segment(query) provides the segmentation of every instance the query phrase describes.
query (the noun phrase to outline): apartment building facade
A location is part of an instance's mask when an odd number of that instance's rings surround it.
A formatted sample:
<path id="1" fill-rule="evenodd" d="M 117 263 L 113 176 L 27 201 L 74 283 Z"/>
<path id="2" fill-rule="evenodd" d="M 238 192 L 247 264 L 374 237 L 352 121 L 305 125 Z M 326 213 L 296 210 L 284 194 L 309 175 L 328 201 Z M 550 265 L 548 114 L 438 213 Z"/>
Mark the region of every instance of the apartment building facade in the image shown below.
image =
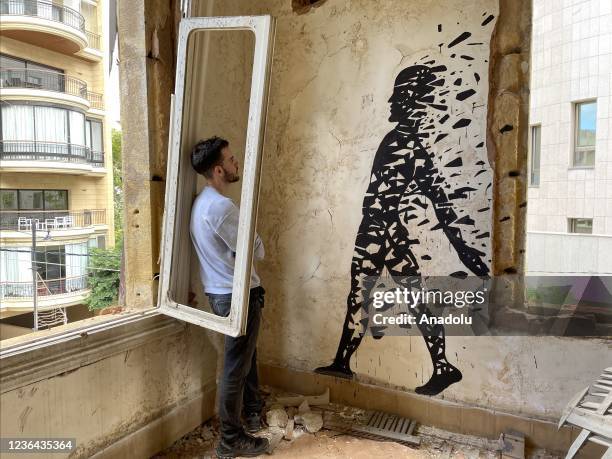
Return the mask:
<path id="1" fill-rule="evenodd" d="M 108 76 L 108 6 L 105 0 L 0 0 L 0 94 L 1 116 L 0 156 L 0 330 L 5 338 L 28 332 L 32 328 L 64 323 L 72 316 L 87 314 L 84 302 L 88 295 L 88 252 L 91 247 L 107 247 L 113 245 L 113 198 L 111 128 L 106 115 L 105 95 Z M 34 323 L 34 305 L 36 301 L 38 322 Z M 34 284 L 33 266 L 36 270 Z"/>
<path id="2" fill-rule="evenodd" d="M 612 118 L 610 111 L 612 104 L 612 2 L 599 0 L 534 0 L 530 118 L 530 153 L 528 181 L 527 272 L 534 275 L 551 274 L 612 274 L 612 148 Z"/>

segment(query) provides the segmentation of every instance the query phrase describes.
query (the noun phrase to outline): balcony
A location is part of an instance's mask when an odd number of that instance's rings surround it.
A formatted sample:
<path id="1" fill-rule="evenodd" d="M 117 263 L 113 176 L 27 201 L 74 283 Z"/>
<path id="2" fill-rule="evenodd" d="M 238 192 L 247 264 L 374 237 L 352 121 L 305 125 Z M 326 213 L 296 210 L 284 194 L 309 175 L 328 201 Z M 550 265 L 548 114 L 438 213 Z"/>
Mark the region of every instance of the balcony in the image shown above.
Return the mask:
<path id="1" fill-rule="evenodd" d="M 63 53 L 72 55 L 87 48 L 87 37 L 84 17 L 77 11 L 66 6 L 52 4 L 50 0 L 46 1 L 38 0 L 0 0 L 0 33 L 5 36 Z"/>
<path id="2" fill-rule="evenodd" d="M 86 146 L 66 143 L 50 142 L 0 140 L 0 171 L 27 172 L 51 172 L 73 174 L 99 175 L 105 173 L 104 164 L 104 152 L 93 150 Z"/>
<path id="3" fill-rule="evenodd" d="M 86 82 L 59 72 L 36 69 L 12 68 L 1 68 L 0 73 L 0 86 L 3 100 L 32 100 L 46 102 L 59 102 L 73 106 L 83 110 L 87 110 L 91 107 L 90 94 L 96 94 L 88 92 Z M 99 102 L 97 98 L 92 96 L 93 100 Z"/>
<path id="4" fill-rule="evenodd" d="M 88 209 L 86 210 L 62 210 L 40 211 L 25 210 L 15 211 L 0 211 L 0 230 L 9 231 L 31 231 L 33 224 L 39 231 L 62 230 L 68 230 L 88 228 L 95 225 L 106 225 L 106 209 Z"/>
<path id="5" fill-rule="evenodd" d="M 89 294 L 88 279 L 87 275 L 80 276 L 37 281 L 37 303 L 39 312 L 56 308 L 82 304 Z M 14 315 L 33 311 L 33 294 L 34 290 L 32 281 L 24 282 L 2 281 L 0 285 L 0 319 Z"/>
<path id="6" fill-rule="evenodd" d="M 89 91 L 87 91 L 87 98 L 90 104 L 91 109 L 102 110 L 104 110 L 104 105 L 103 96 L 102 94 Z"/>

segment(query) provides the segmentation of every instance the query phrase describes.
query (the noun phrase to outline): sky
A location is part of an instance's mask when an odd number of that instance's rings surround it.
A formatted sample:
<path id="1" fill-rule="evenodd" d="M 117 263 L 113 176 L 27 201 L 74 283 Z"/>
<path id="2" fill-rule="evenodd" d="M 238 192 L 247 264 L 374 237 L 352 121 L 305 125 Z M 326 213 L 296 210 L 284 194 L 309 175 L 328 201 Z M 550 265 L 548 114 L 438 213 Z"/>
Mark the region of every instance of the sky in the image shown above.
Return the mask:
<path id="1" fill-rule="evenodd" d="M 107 88 L 108 94 L 107 93 L 108 109 L 108 118 L 113 129 L 121 130 L 120 121 L 120 100 L 119 79 L 118 56 L 118 39 L 115 42 L 115 49 L 113 55 L 113 62 L 111 62 L 111 70 Z"/>

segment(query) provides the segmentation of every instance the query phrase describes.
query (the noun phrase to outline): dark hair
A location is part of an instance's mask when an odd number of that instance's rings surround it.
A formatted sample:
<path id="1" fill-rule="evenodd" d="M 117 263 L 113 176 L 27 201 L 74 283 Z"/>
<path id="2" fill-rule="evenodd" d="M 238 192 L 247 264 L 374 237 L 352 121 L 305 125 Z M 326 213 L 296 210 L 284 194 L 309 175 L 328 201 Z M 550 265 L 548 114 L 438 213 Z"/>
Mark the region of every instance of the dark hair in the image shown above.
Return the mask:
<path id="1" fill-rule="evenodd" d="M 228 140 L 215 136 L 208 139 L 199 141 L 194 147 L 191 154 L 191 162 L 193 167 L 197 173 L 209 178 L 211 177 L 212 168 L 222 163 L 222 149 L 229 145 Z"/>

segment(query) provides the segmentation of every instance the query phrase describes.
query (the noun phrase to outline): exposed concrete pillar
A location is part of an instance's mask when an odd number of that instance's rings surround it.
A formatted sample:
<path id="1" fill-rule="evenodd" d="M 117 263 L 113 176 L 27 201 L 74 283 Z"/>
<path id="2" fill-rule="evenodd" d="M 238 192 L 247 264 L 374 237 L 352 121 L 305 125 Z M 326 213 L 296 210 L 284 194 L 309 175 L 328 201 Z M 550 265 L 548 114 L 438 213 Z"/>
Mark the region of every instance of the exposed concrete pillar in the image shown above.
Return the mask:
<path id="1" fill-rule="evenodd" d="M 118 2 L 119 49 L 121 82 L 121 112 L 123 136 L 123 164 L 125 203 L 124 234 L 125 256 L 125 277 L 126 304 L 133 308 L 147 308 L 156 304 L 157 288 L 156 274 L 160 271 L 158 261 L 163 210 L 170 104 L 170 96 L 173 91 L 175 67 L 175 30 L 180 15 L 176 0 L 166 2 L 158 1 L 132 0 Z"/>

